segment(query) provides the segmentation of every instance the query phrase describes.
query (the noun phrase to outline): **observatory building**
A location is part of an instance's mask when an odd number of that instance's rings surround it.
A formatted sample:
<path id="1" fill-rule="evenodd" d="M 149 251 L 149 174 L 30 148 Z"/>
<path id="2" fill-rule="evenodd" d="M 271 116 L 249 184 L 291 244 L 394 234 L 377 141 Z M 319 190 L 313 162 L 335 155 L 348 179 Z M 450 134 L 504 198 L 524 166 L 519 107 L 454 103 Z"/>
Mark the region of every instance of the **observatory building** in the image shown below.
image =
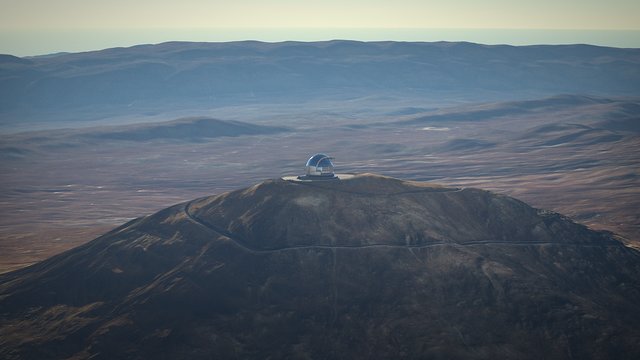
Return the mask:
<path id="1" fill-rule="evenodd" d="M 337 180 L 338 178 L 334 173 L 334 166 L 332 162 L 332 158 L 327 155 L 322 153 L 318 153 L 309 158 L 305 166 L 305 175 L 298 176 L 298 180 Z"/>
<path id="2" fill-rule="evenodd" d="M 305 166 L 305 176 L 310 177 L 335 177 L 334 172 L 334 167 L 332 161 L 331 163 L 332 158 L 324 154 L 320 153 L 312 156 L 307 162 Z"/>
<path id="3" fill-rule="evenodd" d="M 287 181 L 298 182 L 337 180 L 346 179 L 354 176 L 350 174 L 336 174 L 334 171 L 334 166 L 332 162 L 333 158 L 323 153 L 319 153 L 310 157 L 305 164 L 305 171 L 304 175 L 296 176 L 283 176 L 282 179 Z"/>

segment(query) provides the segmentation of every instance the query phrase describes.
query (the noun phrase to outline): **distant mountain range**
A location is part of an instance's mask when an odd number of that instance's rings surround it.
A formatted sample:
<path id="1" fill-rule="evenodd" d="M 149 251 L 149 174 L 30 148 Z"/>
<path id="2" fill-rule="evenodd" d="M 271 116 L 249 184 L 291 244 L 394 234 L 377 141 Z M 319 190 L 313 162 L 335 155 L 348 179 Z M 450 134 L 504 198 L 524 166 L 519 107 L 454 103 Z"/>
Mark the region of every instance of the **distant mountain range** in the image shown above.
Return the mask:
<path id="1" fill-rule="evenodd" d="M 0 56 L 0 118 L 2 122 L 51 117 L 60 112 L 68 119 L 96 116 L 96 113 L 115 114 L 208 107 L 253 102 L 296 102 L 323 99 L 345 99 L 369 95 L 420 96 L 463 94 L 474 97 L 484 93 L 502 94 L 506 97 L 519 93 L 529 96 L 545 96 L 567 93 L 606 95 L 640 95 L 640 49 L 623 49 L 581 45 L 553 46 L 492 46 L 464 43 L 355 42 L 351 41 L 265 43 L 247 41 L 223 43 L 198 43 L 178 42 L 109 49 L 100 51 L 25 58 L 4 55 Z"/>

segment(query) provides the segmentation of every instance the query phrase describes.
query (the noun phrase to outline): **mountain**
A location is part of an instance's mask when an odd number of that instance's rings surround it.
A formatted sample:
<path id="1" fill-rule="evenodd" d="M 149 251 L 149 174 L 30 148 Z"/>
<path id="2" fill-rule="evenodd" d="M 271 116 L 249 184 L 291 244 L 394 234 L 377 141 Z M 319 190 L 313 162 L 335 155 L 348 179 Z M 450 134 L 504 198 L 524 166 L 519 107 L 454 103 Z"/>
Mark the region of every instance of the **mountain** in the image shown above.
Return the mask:
<path id="1" fill-rule="evenodd" d="M 174 120 L 109 126 L 104 126 L 76 129 L 66 129 L 29 132 L 14 134 L 8 142 L 15 146 L 0 146 L 0 158 L 21 158 L 30 153 L 29 148 L 37 147 L 42 148 L 75 148 L 85 151 L 83 147 L 111 144 L 121 145 L 125 143 L 143 146 L 148 146 L 150 142 L 180 144 L 187 146 L 197 143 L 202 143 L 220 137 L 235 137 L 257 135 L 270 135 L 288 132 L 290 127 L 258 125 L 241 121 L 221 120 L 208 117 L 188 117 Z"/>
<path id="2" fill-rule="evenodd" d="M 186 202 L 132 221 L 88 243 L 27 268 L 0 276 L 0 358 L 55 358 L 94 359 L 325 358 L 346 359 L 401 358 L 636 359 L 640 354 L 640 253 L 621 244 L 612 233 L 594 231 L 554 212 L 535 209 L 516 199 L 473 188 L 450 188 L 427 183 L 405 181 L 365 173 L 342 181 L 298 183 L 272 179 L 247 188 Z"/>
<path id="3" fill-rule="evenodd" d="M 78 136 L 91 138 L 95 140 L 113 140 L 136 141 L 165 140 L 180 140 L 185 141 L 221 137 L 232 137 L 246 135 L 270 134 L 287 131 L 284 127 L 264 126 L 237 121 L 227 121 L 203 117 L 191 117 L 165 122 L 136 124 L 116 127 L 108 127 L 100 129 L 96 131 L 82 133 Z"/>
<path id="4" fill-rule="evenodd" d="M 397 122 L 401 125 L 411 125 L 429 123 L 442 123 L 466 121 L 485 121 L 503 118 L 511 118 L 529 116 L 539 114 L 550 114 L 567 116 L 567 113 L 576 113 L 587 107 L 586 115 L 598 115 L 602 114 L 602 108 L 606 108 L 609 112 L 606 117 L 617 117 L 622 116 L 626 119 L 632 114 L 637 114 L 638 104 L 629 100 L 617 100 L 605 98 L 576 95 L 558 95 L 550 97 L 533 100 L 503 102 L 466 105 L 456 109 L 440 109 L 435 113 Z M 614 112 L 609 108 L 618 106 L 620 110 Z"/>
<path id="5" fill-rule="evenodd" d="M 233 104 L 316 101 L 320 99 L 346 99 L 375 96 L 454 98 L 458 96 L 479 97 L 548 96 L 563 93 L 611 95 L 638 95 L 640 88 L 640 49 L 623 49 L 581 45 L 551 46 L 491 46 L 469 43 L 356 42 L 348 41 L 264 43 L 252 41 L 222 43 L 201 43 L 177 42 L 21 59 L 6 55 L 0 58 L 0 119 L 83 119 L 104 115 L 144 113 L 190 108 L 208 108 Z"/>

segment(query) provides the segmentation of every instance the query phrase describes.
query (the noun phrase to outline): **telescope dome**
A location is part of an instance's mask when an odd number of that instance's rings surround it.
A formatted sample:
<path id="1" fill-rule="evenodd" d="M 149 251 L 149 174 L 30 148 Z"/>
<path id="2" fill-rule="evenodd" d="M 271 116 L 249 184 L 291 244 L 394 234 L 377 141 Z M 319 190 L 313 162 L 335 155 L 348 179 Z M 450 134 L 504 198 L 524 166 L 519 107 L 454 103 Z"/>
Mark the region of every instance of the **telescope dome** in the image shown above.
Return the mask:
<path id="1" fill-rule="evenodd" d="M 334 177 L 334 167 L 331 161 L 332 158 L 325 154 L 320 153 L 314 155 L 307 161 L 306 166 L 306 176 L 321 176 Z"/>

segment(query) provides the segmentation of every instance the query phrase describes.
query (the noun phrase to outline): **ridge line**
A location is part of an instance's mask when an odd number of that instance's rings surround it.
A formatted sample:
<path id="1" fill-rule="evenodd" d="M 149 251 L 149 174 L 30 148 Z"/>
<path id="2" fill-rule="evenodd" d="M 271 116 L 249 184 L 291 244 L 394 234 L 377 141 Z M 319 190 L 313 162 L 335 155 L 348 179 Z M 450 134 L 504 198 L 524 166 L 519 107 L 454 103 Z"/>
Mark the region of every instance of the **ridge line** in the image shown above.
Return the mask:
<path id="1" fill-rule="evenodd" d="M 185 204 L 183 210 L 188 218 L 195 223 L 209 230 L 224 236 L 228 238 L 235 245 L 246 251 L 253 253 L 272 253 L 295 250 L 312 249 L 322 249 L 333 250 L 337 249 L 350 250 L 381 248 L 416 249 L 443 246 L 489 246 L 493 245 L 514 246 L 575 246 L 595 248 L 610 247 L 619 246 L 620 244 L 611 243 L 595 244 L 563 243 L 543 241 L 529 242 L 507 242 L 492 240 L 472 240 L 461 242 L 435 242 L 426 244 L 404 245 L 382 244 L 352 245 L 303 245 L 291 246 L 269 249 L 257 249 L 246 245 L 242 239 L 237 235 L 230 232 L 196 216 L 189 210 L 193 200 Z"/>

